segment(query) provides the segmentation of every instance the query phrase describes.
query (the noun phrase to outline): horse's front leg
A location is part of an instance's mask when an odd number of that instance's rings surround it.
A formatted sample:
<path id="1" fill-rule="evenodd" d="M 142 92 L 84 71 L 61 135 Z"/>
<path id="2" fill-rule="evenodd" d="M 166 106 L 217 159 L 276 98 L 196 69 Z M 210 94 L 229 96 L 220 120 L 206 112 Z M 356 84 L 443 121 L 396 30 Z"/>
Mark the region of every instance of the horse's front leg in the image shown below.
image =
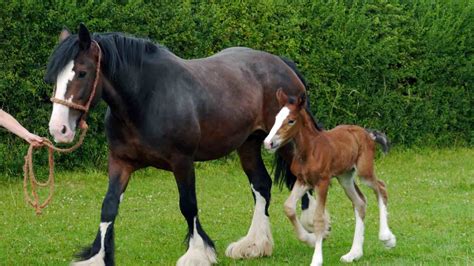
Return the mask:
<path id="1" fill-rule="evenodd" d="M 316 207 L 314 215 L 314 232 L 316 240 L 315 243 L 315 248 L 311 264 L 311 266 L 317 266 L 322 265 L 323 262 L 322 245 L 324 234 L 327 225 L 327 221 L 324 215 L 328 189 L 330 177 L 321 177 L 318 183 L 314 188 L 316 201 Z"/>
<path id="2" fill-rule="evenodd" d="M 297 202 L 309 189 L 309 187 L 305 185 L 299 180 L 297 180 L 294 185 L 292 189 L 291 194 L 285 202 L 284 207 L 285 213 L 289 219 L 293 226 L 296 234 L 299 240 L 304 242 L 313 247 L 314 247 L 316 239 L 314 234 L 308 232 L 303 226 L 297 217 L 296 210 L 296 206 Z M 314 218 L 314 213 L 312 214 L 313 218 Z"/>
<path id="3" fill-rule="evenodd" d="M 133 171 L 132 167 L 124 162 L 109 156 L 109 183 L 108 190 L 103 201 L 101 213 L 101 221 L 97 235 L 94 241 L 90 247 L 85 248 L 82 252 L 77 255 L 80 260 L 72 263 L 72 265 L 114 265 L 114 222 L 118 212 L 119 203 L 123 199 L 123 195 L 128 183 L 130 175 Z"/>
<path id="4" fill-rule="evenodd" d="M 192 158 L 184 157 L 175 160 L 172 164 L 172 168 L 178 187 L 180 199 L 179 203 L 180 209 L 188 224 L 188 232 L 187 236 L 188 250 L 177 262 L 177 266 L 191 266 L 195 265 L 199 266 L 210 265 L 217 262 L 216 257 L 216 253 L 213 242 L 201 227 L 198 216 L 198 211 L 195 187 L 195 179 L 194 164 Z"/>

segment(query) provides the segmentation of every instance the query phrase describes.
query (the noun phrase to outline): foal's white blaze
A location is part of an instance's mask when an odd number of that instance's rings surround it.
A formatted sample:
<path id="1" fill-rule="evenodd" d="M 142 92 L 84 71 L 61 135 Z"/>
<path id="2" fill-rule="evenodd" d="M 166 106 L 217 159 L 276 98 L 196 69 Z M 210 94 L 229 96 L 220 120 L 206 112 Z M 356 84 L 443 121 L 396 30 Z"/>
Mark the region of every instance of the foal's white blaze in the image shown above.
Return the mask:
<path id="1" fill-rule="evenodd" d="M 365 228 L 364 223 L 357 210 L 356 208 L 355 211 L 355 218 L 356 220 L 354 237 L 352 246 L 350 252 L 345 255 L 341 257 L 341 261 L 346 262 L 352 262 L 362 257 L 363 253 L 364 231 Z"/>
<path id="2" fill-rule="evenodd" d="M 68 142 L 72 141 L 76 125 L 76 121 L 78 117 L 78 114 L 74 115 L 70 115 L 71 111 L 69 107 L 59 104 L 53 102 L 53 109 L 50 120 L 49 125 L 49 129 L 51 134 L 54 138 L 56 142 Z M 65 99 L 65 95 L 67 90 L 67 86 L 70 81 L 74 78 L 75 73 L 73 70 L 74 62 L 75 61 L 71 60 L 58 75 L 56 85 L 56 92 L 54 96 L 55 98 L 71 102 L 73 97 L 72 95 L 69 99 Z M 63 131 L 65 127 L 66 131 L 64 133 Z"/>
<path id="3" fill-rule="evenodd" d="M 271 232 L 269 217 L 265 213 L 266 200 L 259 192 L 254 189 L 252 184 L 251 188 L 255 196 L 256 203 L 252 220 L 252 223 L 246 236 L 242 238 L 238 241 L 230 244 L 226 250 L 226 256 L 236 259 L 247 258 L 252 258 L 265 256 L 269 256 L 272 254 L 273 246 L 273 240 Z"/>
<path id="4" fill-rule="evenodd" d="M 275 121 L 275 122 L 270 132 L 266 138 L 265 137 L 264 144 L 265 148 L 271 151 L 275 151 L 278 147 L 280 143 L 280 140 L 276 134 L 282 125 L 284 120 L 287 118 L 290 112 L 289 108 L 285 107 L 284 106 L 276 116 Z"/>
<path id="5" fill-rule="evenodd" d="M 178 260 L 177 265 L 180 266 L 190 266 L 197 265 L 202 266 L 209 265 L 217 263 L 216 254 L 214 250 L 206 244 L 202 238 L 199 234 L 196 227 L 196 216 L 194 222 L 193 234 L 189 241 L 189 247 L 186 253 Z"/>
<path id="6" fill-rule="evenodd" d="M 101 266 L 105 265 L 104 259 L 105 257 L 105 237 L 107 230 L 107 229 L 112 222 L 102 222 L 99 227 L 100 231 L 101 239 L 101 246 L 99 252 L 94 256 L 89 259 L 84 261 L 74 262 L 70 265 L 79 266 L 83 266 L 87 265 L 92 266 L 90 265 L 97 266 Z"/>
<path id="7" fill-rule="evenodd" d="M 389 228 L 387 218 L 388 215 L 386 206 L 383 201 L 383 200 L 379 195 L 378 200 L 378 201 L 380 216 L 380 222 L 379 239 L 384 242 L 385 247 L 390 248 L 391 248 L 395 247 L 396 243 L 396 238 Z"/>

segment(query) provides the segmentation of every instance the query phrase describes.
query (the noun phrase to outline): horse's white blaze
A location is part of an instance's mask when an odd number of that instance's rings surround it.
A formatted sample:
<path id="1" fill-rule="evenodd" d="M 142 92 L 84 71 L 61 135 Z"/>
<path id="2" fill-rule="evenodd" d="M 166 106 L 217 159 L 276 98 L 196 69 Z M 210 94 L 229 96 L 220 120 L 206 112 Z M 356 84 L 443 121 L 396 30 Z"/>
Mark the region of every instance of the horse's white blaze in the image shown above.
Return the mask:
<path id="1" fill-rule="evenodd" d="M 49 125 L 50 132 L 57 142 L 67 142 L 71 140 L 74 136 L 73 134 L 75 130 L 76 124 L 75 124 L 77 117 L 75 117 L 70 115 L 70 108 L 61 104 L 53 103 L 53 109 L 50 120 Z M 73 96 L 67 99 L 65 99 L 66 92 L 68 83 L 74 78 L 75 73 L 73 70 L 74 62 L 72 59 L 64 68 L 60 73 L 57 78 L 56 87 L 56 91 L 54 97 L 58 99 L 64 100 L 71 102 L 73 98 Z M 61 132 L 64 126 L 65 126 L 69 134 L 61 134 Z"/>
<path id="2" fill-rule="evenodd" d="M 189 247 L 186 253 L 178 260 L 177 265 L 180 266 L 190 266 L 197 265 L 202 266 L 209 265 L 217 263 L 216 254 L 214 250 L 206 244 L 202 238 L 199 234 L 197 230 L 196 223 L 196 216 L 194 222 L 193 234 L 189 241 Z"/>
<path id="3" fill-rule="evenodd" d="M 355 220 L 356 220 L 354 237 L 352 246 L 350 252 L 345 255 L 341 257 L 341 261 L 346 262 L 351 262 L 360 258 L 363 254 L 364 231 L 365 228 L 364 223 L 357 210 L 356 208 L 355 211 Z"/>
<path id="4" fill-rule="evenodd" d="M 378 201 L 380 216 L 380 222 L 379 239 L 384 242 L 384 244 L 387 248 L 391 248 L 395 247 L 396 243 L 396 238 L 393 234 L 389 228 L 387 218 L 388 215 L 386 206 L 381 197 L 381 196 L 378 197 Z"/>
<path id="5" fill-rule="evenodd" d="M 102 222 L 99 227 L 100 231 L 101 239 L 101 246 L 99 252 L 88 260 L 75 262 L 71 263 L 71 265 L 78 266 L 83 266 L 87 265 L 92 266 L 101 266 L 105 265 L 104 259 L 105 255 L 105 238 L 107 230 L 107 229 L 112 222 Z"/>
<path id="6" fill-rule="evenodd" d="M 279 141 L 278 137 L 276 134 L 282 125 L 284 120 L 287 118 L 290 112 L 289 108 L 285 107 L 284 106 L 276 116 L 275 121 L 275 122 L 270 132 L 266 138 L 265 137 L 264 144 L 265 148 L 270 150 L 274 150 L 272 146 L 272 141 L 278 148 Z"/>
<path id="7" fill-rule="evenodd" d="M 230 244 L 226 250 L 226 256 L 236 259 L 243 258 L 252 258 L 264 256 L 269 256 L 272 254 L 273 246 L 273 240 L 270 226 L 269 217 L 265 213 L 266 200 L 259 192 L 254 189 L 252 184 L 251 187 L 256 200 L 252 223 L 246 236 L 242 238 L 238 241 Z"/>

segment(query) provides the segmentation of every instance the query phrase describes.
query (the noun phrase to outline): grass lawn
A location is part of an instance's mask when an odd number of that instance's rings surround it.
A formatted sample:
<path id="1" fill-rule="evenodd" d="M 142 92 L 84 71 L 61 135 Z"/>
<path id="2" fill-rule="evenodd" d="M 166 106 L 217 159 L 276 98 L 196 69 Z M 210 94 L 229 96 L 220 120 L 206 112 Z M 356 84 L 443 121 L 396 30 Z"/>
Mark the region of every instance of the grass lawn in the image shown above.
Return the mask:
<path id="1" fill-rule="evenodd" d="M 378 240 L 378 210 L 375 195 L 365 186 L 360 186 L 368 199 L 364 255 L 355 265 L 474 265 L 474 149 L 427 149 L 423 150 L 395 150 L 387 156 L 377 159 L 376 168 L 379 178 L 386 182 L 389 195 L 389 224 L 397 239 L 397 247 L 387 251 Z M 0 265 L 67 265 L 79 247 L 92 241 L 98 229 L 101 203 L 107 188 L 107 177 L 104 170 L 77 169 L 73 172 L 59 172 L 56 176 L 56 192 L 52 202 L 38 218 L 32 209 L 24 203 L 21 180 L 11 180 L 0 175 Z M 224 254 L 227 245 L 245 235 L 248 229 L 253 211 L 253 201 L 247 179 L 236 160 L 231 160 L 197 164 L 197 191 L 201 222 L 204 228 L 216 243 L 219 263 L 223 265 L 309 265 L 314 250 L 297 240 L 290 223 L 284 214 L 282 206 L 290 192 L 273 189 L 270 213 L 275 246 L 272 257 L 241 261 L 230 260 Z M 171 172 L 148 169 L 133 174 L 116 222 L 116 261 L 118 265 L 173 265 L 186 250 L 183 241 L 186 230 L 186 224 L 179 210 L 177 189 Z M 332 233 L 323 245 L 324 262 L 328 265 L 341 264 L 338 259 L 350 250 L 353 236 L 354 222 L 352 207 L 337 182 L 333 182 L 329 194 L 328 205 L 332 221 Z"/>

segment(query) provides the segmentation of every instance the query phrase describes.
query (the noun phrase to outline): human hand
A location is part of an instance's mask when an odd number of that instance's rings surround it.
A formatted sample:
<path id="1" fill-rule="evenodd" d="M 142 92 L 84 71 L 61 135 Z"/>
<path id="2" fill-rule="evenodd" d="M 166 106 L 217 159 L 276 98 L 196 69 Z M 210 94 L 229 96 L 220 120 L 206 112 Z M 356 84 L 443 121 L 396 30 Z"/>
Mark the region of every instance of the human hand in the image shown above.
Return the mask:
<path id="1" fill-rule="evenodd" d="M 28 132 L 24 138 L 27 142 L 31 144 L 35 147 L 41 146 L 43 142 L 43 138 L 40 137 L 32 133 Z"/>

